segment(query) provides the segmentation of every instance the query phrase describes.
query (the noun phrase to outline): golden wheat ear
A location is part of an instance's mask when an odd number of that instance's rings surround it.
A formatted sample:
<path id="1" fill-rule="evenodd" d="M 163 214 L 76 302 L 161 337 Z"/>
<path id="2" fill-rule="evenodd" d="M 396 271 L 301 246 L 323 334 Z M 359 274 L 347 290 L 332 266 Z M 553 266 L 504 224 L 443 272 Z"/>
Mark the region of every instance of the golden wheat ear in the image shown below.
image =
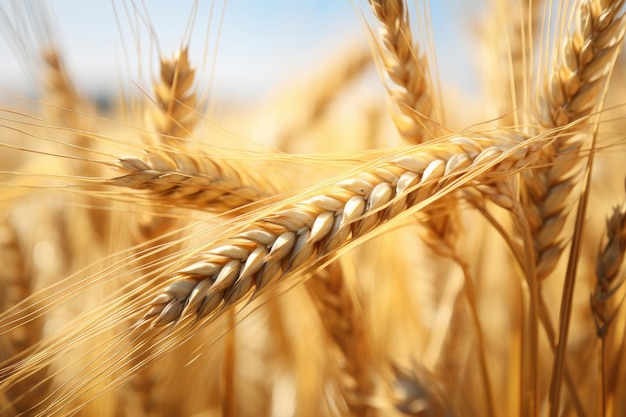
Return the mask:
<path id="1" fill-rule="evenodd" d="M 421 416 L 426 415 L 434 417 L 453 417 L 459 415 L 454 404 L 454 399 L 450 398 L 445 389 L 436 379 L 436 378 L 425 369 L 416 363 L 412 363 L 410 367 L 402 367 L 395 365 L 391 366 L 394 376 L 392 397 L 396 410 L 406 416 Z"/>
<path id="2" fill-rule="evenodd" d="M 558 58 L 555 67 L 546 82 L 537 117 L 542 124 L 549 128 L 563 126 L 593 113 L 601 104 L 602 90 L 613 68 L 616 59 L 621 49 L 626 28 L 624 22 L 623 0 L 611 1 L 594 1 L 581 2 L 576 13 L 576 29 L 572 35 L 568 35 L 561 41 Z"/>
<path id="3" fill-rule="evenodd" d="M 597 410 L 599 416 L 610 415 L 611 405 L 616 401 L 612 397 L 618 388 L 616 384 L 616 376 L 619 375 L 621 350 L 623 350 L 623 341 L 615 344 L 609 334 L 613 328 L 613 333 L 617 332 L 614 322 L 619 312 L 623 310 L 624 296 L 620 289 L 626 279 L 626 275 L 620 273 L 626 251 L 626 203 L 622 203 L 622 205 L 615 207 L 611 216 L 607 219 L 605 235 L 596 257 L 596 282 L 590 297 L 590 306 L 595 322 L 598 339 L 598 373 L 597 377 L 598 393 L 598 405 Z M 622 298 L 617 298 L 618 293 Z"/>
<path id="4" fill-rule="evenodd" d="M 182 47 L 173 58 L 167 58 L 161 57 L 160 66 L 160 78 L 153 83 L 153 87 L 156 97 L 156 102 L 154 107 L 147 115 L 149 122 L 153 124 L 155 131 L 160 135 L 160 139 L 166 143 L 171 143 L 176 148 L 175 139 L 189 137 L 200 118 L 198 111 L 197 93 L 192 89 L 195 78 L 195 70 L 191 65 L 188 55 L 188 47 Z"/>
<path id="5" fill-rule="evenodd" d="M 623 280 L 618 279 L 626 250 L 626 205 L 622 205 L 614 208 L 613 213 L 607 221 L 606 226 L 606 243 L 601 247 L 597 256 L 596 269 L 597 282 L 591 297 L 591 306 L 596 322 L 598 336 L 603 339 L 615 313 L 609 313 L 607 304 L 612 297 L 619 289 L 623 283 Z"/>
<path id="6" fill-rule="evenodd" d="M 320 316 L 321 321 L 331 343 L 339 348 L 339 353 L 336 358 L 341 372 L 339 385 L 345 400 L 349 414 L 355 416 L 370 415 L 375 412 L 373 407 L 362 399 L 373 397 L 377 386 L 376 379 L 377 372 L 376 367 L 379 362 L 374 351 L 372 338 L 369 332 L 363 309 L 359 308 L 354 299 L 355 290 L 351 288 L 344 275 L 339 261 L 335 261 L 327 267 L 316 272 L 305 284 Z"/>
<path id="7" fill-rule="evenodd" d="M 384 73 L 389 80 L 387 88 L 394 123 L 403 138 L 410 143 L 422 143 L 440 135 L 443 129 L 432 119 L 435 107 L 434 98 L 435 91 L 431 77 L 427 57 L 423 55 L 418 43 L 414 41 L 409 20 L 409 12 L 405 1 L 376 1 L 370 0 L 370 7 L 380 26 L 377 34 L 375 54 L 379 55 Z M 458 207 L 456 195 L 447 195 L 434 208 L 424 210 L 425 219 L 420 235 L 430 248 L 438 255 L 452 260 L 460 265 L 467 272 L 466 264 L 455 243 L 461 239 L 462 220 Z M 470 304 L 479 345 L 484 345 L 484 337 L 477 311 L 472 279 L 467 273 L 464 289 Z M 481 371 L 490 417 L 495 415 L 495 405 L 492 386 L 486 367 L 485 349 L 480 349 L 481 359 Z"/>
<path id="8" fill-rule="evenodd" d="M 626 28 L 626 18 L 622 9 L 623 1 L 601 2 L 582 2 L 576 14 L 576 30 L 572 36 L 567 36 L 560 44 L 563 52 L 550 75 L 540 102 L 542 111 L 536 116 L 547 129 L 560 127 L 577 120 L 581 120 L 556 138 L 552 148 L 547 148 L 543 160 L 547 166 L 524 176 L 522 195 L 524 210 L 532 234 L 538 280 L 542 280 L 554 270 L 565 246 L 558 238 L 565 225 L 567 210 L 571 203 L 570 196 L 581 173 L 580 164 L 582 147 L 590 136 L 591 130 L 586 118 L 602 107 L 602 88 L 606 85 L 622 45 Z"/>
<path id="9" fill-rule="evenodd" d="M 382 1 L 370 0 L 369 4 L 373 13 L 380 25 L 378 32 L 375 53 L 380 56 L 382 63 L 382 69 L 391 82 L 387 88 L 389 98 L 391 102 L 392 115 L 395 124 L 402 137 L 410 143 L 421 143 L 438 136 L 442 129 L 435 123 L 431 119 L 434 107 L 433 100 L 433 87 L 426 57 L 422 56 L 419 46 L 413 39 L 406 2 L 402 0 Z"/>
<path id="10" fill-rule="evenodd" d="M 493 100 L 486 104 L 488 113 L 486 117 L 497 117 L 498 125 L 522 130 L 528 128 L 531 86 L 533 81 L 533 68 L 535 61 L 535 47 L 542 32 L 542 12 L 545 6 L 544 0 L 490 0 L 489 18 L 480 29 L 481 36 L 484 40 L 483 50 L 488 58 L 480 61 L 480 75 L 488 89 L 488 96 Z"/>
<path id="11" fill-rule="evenodd" d="M 244 297 L 254 288 L 256 294 L 279 277 L 283 280 L 305 266 L 332 256 L 339 249 L 406 211 L 430 201 L 444 185 L 457 181 L 461 184 L 485 171 L 497 175 L 500 162 L 507 170 L 511 162 L 521 167 L 534 161 L 537 151 L 522 142 L 523 147 L 511 144 L 520 140 L 492 145 L 488 137 L 481 136 L 473 140 L 465 137 L 452 139 L 438 147 L 419 148 L 416 152 L 389 161 L 387 156 L 378 167 L 364 170 L 355 176 L 330 185 L 327 189 L 316 189 L 316 195 L 273 210 L 267 216 L 233 229 L 233 235 L 220 242 L 210 242 L 205 253 L 190 259 L 191 265 L 174 274 L 171 282 L 154 300 L 151 307 L 142 320 L 153 326 L 161 326 L 178 321 L 186 317 L 197 319 L 212 315 L 219 307 L 232 305 Z"/>
<path id="12" fill-rule="evenodd" d="M 369 49 L 360 44 L 356 44 L 342 50 L 338 55 L 334 57 L 320 69 L 316 71 L 311 79 L 306 79 L 297 87 L 289 86 L 288 90 L 279 96 L 277 109 L 281 114 L 281 121 L 273 140 L 277 149 L 290 153 L 303 152 L 301 148 L 318 151 L 330 151 L 324 148 L 325 142 L 312 144 L 302 139 L 309 132 L 319 126 L 323 126 L 327 117 L 333 109 L 332 105 L 343 95 L 350 86 L 360 79 L 371 66 L 373 61 Z M 303 102 L 302 97 L 307 97 Z"/>
<path id="13" fill-rule="evenodd" d="M 241 212 L 254 203 L 274 196 L 284 190 L 279 188 L 280 181 L 272 181 L 273 175 L 265 173 L 261 163 L 253 161 L 239 161 L 205 155 L 202 151 L 166 152 L 152 150 L 147 152 L 145 158 L 123 157 L 119 160 L 120 168 L 128 172 L 125 175 L 109 180 L 107 184 L 147 191 L 147 199 L 154 204 L 170 205 L 172 207 L 186 207 L 204 211 L 225 212 L 233 210 Z"/>

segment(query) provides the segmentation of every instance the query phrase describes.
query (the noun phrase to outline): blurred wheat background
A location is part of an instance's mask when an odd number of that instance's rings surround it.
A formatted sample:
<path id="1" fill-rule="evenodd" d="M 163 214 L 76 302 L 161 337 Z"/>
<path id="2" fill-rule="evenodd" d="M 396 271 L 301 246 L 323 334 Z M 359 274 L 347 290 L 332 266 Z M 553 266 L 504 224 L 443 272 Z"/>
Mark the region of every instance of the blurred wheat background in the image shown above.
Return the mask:
<path id="1" fill-rule="evenodd" d="M 507 0 L 424 2 L 360 0 L 349 2 L 136 2 L 1 2 L 0 87 L 0 415 L 7 416 L 525 416 L 626 416 L 626 379 L 623 254 L 626 249 L 625 58 L 621 53 L 626 25 L 624 0 L 545 1 Z"/>

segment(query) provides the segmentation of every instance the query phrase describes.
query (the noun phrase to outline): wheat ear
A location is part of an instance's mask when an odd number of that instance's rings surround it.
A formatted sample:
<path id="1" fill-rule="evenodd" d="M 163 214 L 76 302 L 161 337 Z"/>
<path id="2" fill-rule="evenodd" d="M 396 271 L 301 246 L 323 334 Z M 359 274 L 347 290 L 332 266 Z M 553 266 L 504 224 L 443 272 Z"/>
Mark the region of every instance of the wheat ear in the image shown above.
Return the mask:
<path id="1" fill-rule="evenodd" d="M 577 16 L 577 27 L 573 36 L 566 39 L 563 44 L 563 55 L 555 67 L 542 99 L 543 109 L 538 117 L 546 127 L 558 127 L 592 114 L 601 105 L 597 97 L 608 78 L 623 41 L 626 24 L 623 13 L 619 14 L 623 0 L 607 3 L 597 1 L 581 3 Z M 531 231 L 535 251 L 536 273 L 539 280 L 547 277 L 554 269 L 564 248 L 558 237 L 565 224 L 569 197 L 580 172 L 577 166 L 580 150 L 587 136 L 584 131 L 579 135 L 565 134 L 554 142 L 553 147 L 547 149 L 543 159 L 548 166 L 524 177 L 523 198 L 525 214 Z M 573 129 L 585 129 L 579 125 Z"/>
<path id="2" fill-rule="evenodd" d="M 149 149 L 145 158 L 123 157 L 119 159 L 120 168 L 129 174 L 106 181 L 109 184 L 147 191 L 152 202 L 169 203 L 175 206 L 182 206 L 196 209 L 222 212 L 240 208 L 276 194 L 279 190 L 271 184 L 277 184 L 265 178 L 260 167 L 251 162 L 247 164 L 240 162 L 217 158 L 212 158 L 199 152 L 163 152 Z"/>
<path id="3" fill-rule="evenodd" d="M 425 56 L 421 56 L 418 46 L 414 43 L 409 22 L 408 11 L 404 0 L 368 0 L 374 15 L 380 23 L 379 35 L 382 45 L 377 53 L 381 56 L 384 70 L 392 84 L 388 84 L 389 97 L 392 105 L 392 115 L 394 122 L 402 137 L 410 143 L 421 143 L 434 137 L 439 129 L 436 124 L 431 121 L 430 117 L 433 110 L 432 85 L 428 69 L 428 64 Z"/>
<path id="4" fill-rule="evenodd" d="M 611 216 L 607 221 L 606 230 L 606 236 L 607 242 L 599 251 L 597 256 L 596 271 L 597 280 L 596 285 L 591 296 L 591 308 L 596 320 L 598 337 L 604 338 L 611 321 L 612 316 L 607 311 L 607 302 L 623 283 L 617 279 L 620 268 L 623 262 L 626 249 L 626 203 L 621 206 L 615 207 Z"/>
<path id="5" fill-rule="evenodd" d="M 495 0 L 491 2 L 494 10 L 483 34 L 487 40 L 489 58 L 481 68 L 485 76 L 485 81 L 491 88 L 492 95 L 499 99 L 496 110 L 499 124 L 503 126 L 523 126 L 527 120 L 528 102 L 531 70 L 533 63 L 533 48 L 534 40 L 541 26 L 540 13 L 543 4 L 542 0 Z"/>
<path id="6" fill-rule="evenodd" d="M 355 306 L 352 294 L 338 262 L 333 262 L 328 267 L 318 271 L 306 282 L 306 286 L 317 309 L 323 326 L 333 343 L 338 347 L 341 354 L 338 361 L 345 380 L 341 381 L 345 395 L 349 414 L 355 416 L 365 416 L 370 415 L 374 412 L 372 407 L 361 399 L 370 397 L 374 394 L 375 386 L 373 365 L 375 362 L 371 338 L 367 330 L 367 321 L 363 316 L 362 311 Z"/>
<path id="7" fill-rule="evenodd" d="M 64 141 L 71 145 L 74 153 L 85 160 L 68 165 L 71 173 L 82 176 L 99 177 L 102 173 L 101 167 L 90 162 L 100 145 L 91 135 L 82 133 L 93 131 L 93 127 L 87 115 L 96 110 L 95 106 L 87 99 L 79 94 L 73 84 L 58 48 L 53 45 L 42 49 L 41 53 L 45 64 L 46 75 L 44 85 L 44 99 L 48 105 L 46 107 L 53 121 L 62 125 L 67 129 L 67 136 L 64 137 Z M 104 209 L 87 211 L 91 227 L 97 234 L 99 238 L 103 238 L 107 233 L 109 226 L 109 219 Z M 86 205 L 101 206 L 109 203 L 86 194 L 80 197 Z"/>
<path id="8" fill-rule="evenodd" d="M 157 106 L 148 113 L 149 121 L 154 125 L 154 129 L 165 143 L 170 143 L 177 138 L 188 137 L 199 120 L 197 112 L 197 95 L 195 91 L 190 90 L 194 83 L 195 75 L 195 70 L 191 65 L 188 56 L 188 47 L 180 49 L 172 59 L 161 57 L 160 68 L 160 78 L 154 82 L 153 86 Z"/>
<path id="9" fill-rule="evenodd" d="M 404 368 L 397 366 L 392 366 L 394 377 L 394 386 L 392 397 L 396 410 L 407 416 L 414 416 L 453 417 L 457 415 L 452 399 L 447 394 L 443 386 L 438 382 L 436 378 L 425 369 L 414 362 L 410 368 Z"/>
<path id="10" fill-rule="evenodd" d="M 343 53 L 320 71 L 316 78 L 307 82 L 304 88 L 297 90 L 295 95 L 291 90 L 288 95 L 291 101 L 296 100 L 297 105 L 291 105 L 289 110 L 282 116 L 280 129 L 275 139 L 276 147 L 286 152 L 293 152 L 300 136 L 321 123 L 329 108 L 336 100 L 340 94 L 370 67 L 372 62 L 372 56 L 368 48 L 359 45 L 352 47 Z M 306 96 L 306 100 L 301 99 Z"/>
<path id="11" fill-rule="evenodd" d="M 178 218 L 165 216 L 176 206 L 189 206 L 181 203 L 194 200 L 190 195 L 198 193 L 198 188 L 190 192 L 192 180 L 184 184 L 183 178 L 191 176 L 180 171 L 191 170 L 192 159 L 179 156 L 178 152 L 185 144 L 180 140 L 189 136 L 198 120 L 196 112 L 196 93 L 192 88 L 194 83 L 195 73 L 188 58 L 188 48 L 180 48 L 172 59 L 160 57 L 160 77 L 152 83 L 157 105 L 143 109 L 147 124 L 152 127 L 153 134 L 142 134 L 143 142 L 154 145 L 145 148 L 149 166 L 139 158 L 126 157 L 119 160 L 120 168 L 131 172 L 125 176 L 107 181 L 106 183 L 140 189 L 150 189 L 152 195 L 150 200 L 151 212 L 138 215 L 135 222 L 129 225 L 134 243 L 149 242 L 162 249 L 150 254 L 141 256 L 143 272 L 147 274 L 155 270 L 155 260 L 161 257 L 170 255 L 180 249 L 180 240 L 176 240 L 176 235 L 180 236 L 180 232 L 164 237 L 167 232 L 175 230 L 180 223 Z M 125 399 L 130 405 L 134 402 L 138 410 L 147 415 L 152 415 L 164 402 L 154 394 L 156 375 L 153 368 L 146 367 L 136 372 L 129 386 Z M 151 346 L 134 353 L 129 362 L 129 369 L 133 370 L 153 354 L 154 348 Z M 179 242 L 172 245 L 162 245 L 169 239 Z M 135 246 L 134 251 L 139 255 L 141 246 Z M 168 208 L 167 202 L 173 203 Z M 176 181 L 182 183 L 178 187 Z"/>
<path id="12" fill-rule="evenodd" d="M 537 148 L 514 145 L 509 136 L 505 142 L 494 144 L 495 138 L 477 137 L 473 139 L 459 137 L 439 146 L 419 147 L 413 152 L 387 162 L 323 189 L 318 189 L 316 196 L 295 202 L 263 218 L 251 222 L 240 228 L 230 237 L 210 245 L 204 252 L 191 259 L 191 264 L 173 275 L 170 282 L 153 301 L 151 307 L 140 322 L 156 326 L 162 326 L 189 317 L 197 319 L 208 316 L 220 306 L 226 307 L 239 301 L 254 287 L 258 293 L 280 276 L 284 279 L 304 267 L 328 258 L 339 249 L 414 206 L 422 206 L 433 198 L 444 185 L 454 182 L 459 186 L 470 178 L 475 179 L 488 171 L 493 175 L 516 166 L 522 167 L 532 163 L 537 156 Z M 484 140 L 491 146 L 480 146 Z"/>
<path id="13" fill-rule="evenodd" d="M 379 35 L 382 45 L 378 52 L 382 60 L 384 69 L 395 86 L 388 86 L 388 92 L 392 105 L 392 115 L 396 127 L 404 139 L 411 143 L 421 143 L 438 134 L 441 130 L 430 118 L 433 108 L 432 84 L 428 70 L 428 63 L 425 56 L 420 56 L 419 45 L 413 41 L 408 12 L 404 0 L 382 1 L 369 0 L 374 14 L 381 24 Z M 463 267 L 463 263 L 457 252 L 455 243 L 458 238 L 461 223 L 456 204 L 452 196 L 446 196 L 437 209 L 425 211 L 426 219 L 423 238 L 435 253 L 453 260 Z M 476 303 L 470 277 L 466 275 L 467 279 L 465 289 L 471 308 L 480 344 L 483 345 L 483 334 L 475 307 Z M 492 391 L 486 367 L 486 358 L 481 357 L 483 381 L 486 387 L 485 391 L 491 416 L 495 415 Z"/>
<path id="14" fill-rule="evenodd" d="M 606 372 L 607 350 L 607 336 L 611 323 L 622 305 L 623 299 L 613 312 L 609 312 L 611 301 L 624 282 L 624 277 L 618 279 L 626 250 L 626 202 L 614 208 L 612 213 L 606 224 L 606 243 L 600 247 L 597 255 L 596 266 L 596 284 L 590 297 L 590 305 L 596 325 L 596 331 L 599 338 L 598 369 L 598 416 L 606 416 L 607 402 Z M 613 388 L 610 392 L 614 392 Z"/>
<path id="15" fill-rule="evenodd" d="M 593 113 L 600 104 L 598 98 L 610 72 L 621 47 L 625 29 L 624 24 L 624 16 L 622 8 L 625 0 L 608 1 L 602 0 L 589 0 L 580 2 L 576 17 L 576 27 L 573 35 L 567 36 L 562 42 L 562 52 L 545 86 L 537 119 L 548 128 L 563 126 Z"/>
<path id="16" fill-rule="evenodd" d="M 83 98 L 79 96 L 68 74 L 62 58 L 59 53 L 58 48 L 52 46 L 43 49 L 41 52 L 42 57 L 45 64 L 46 74 L 44 85 L 46 96 L 54 105 L 49 108 L 52 117 L 70 127 L 77 128 L 81 125 L 80 114 L 76 111 L 72 111 L 80 109 L 83 113 L 87 104 Z M 89 143 L 80 144 L 87 148 Z M 89 138 L 81 136 L 84 141 Z"/>

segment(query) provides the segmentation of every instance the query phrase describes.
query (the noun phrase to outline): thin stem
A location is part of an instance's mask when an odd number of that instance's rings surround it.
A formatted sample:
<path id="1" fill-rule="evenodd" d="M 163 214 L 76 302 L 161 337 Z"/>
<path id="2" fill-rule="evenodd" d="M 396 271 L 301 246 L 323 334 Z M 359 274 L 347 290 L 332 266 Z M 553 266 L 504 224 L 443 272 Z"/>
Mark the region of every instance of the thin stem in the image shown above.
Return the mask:
<path id="1" fill-rule="evenodd" d="M 530 350 L 530 365 L 528 368 L 530 373 L 529 388 L 530 392 L 529 405 L 529 409 L 530 415 L 535 417 L 539 415 L 539 375 L 537 368 L 539 356 L 538 349 L 539 307 L 539 285 L 536 278 L 535 257 L 530 229 L 522 208 L 520 205 L 515 205 L 513 209 L 513 213 L 523 234 L 525 258 L 524 270 L 530 296 L 529 305 L 529 321 L 528 326 Z"/>
<path id="2" fill-rule="evenodd" d="M 562 295 L 562 301 L 559 318 L 559 333 L 556 353 L 549 395 L 550 413 L 550 417 L 557 417 L 559 410 L 561 383 L 563 378 L 566 350 L 569 331 L 569 326 L 571 319 L 573 295 L 575 284 L 575 280 L 580 252 L 588 199 L 589 193 L 589 188 L 595 152 L 594 152 L 597 135 L 594 132 L 591 150 L 588 159 L 583 182 L 584 186 L 579 203 L 577 208 L 576 219 L 572 243 Z"/>
<path id="3" fill-rule="evenodd" d="M 553 355 L 556 349 L 555 344 L 555 340 L 556 336 L 554 327 L 548 314 L 548 309 L 542 294 L 540 292 L 540 319 L 545 332 L 549 340 L 549 344 Z M 579 417 L 586 417 L 586 414 L 584 410 L 575 385 L 573 378 L 566 363 L 564 368 L 566 385 L 573 406 L 576 412 Z"/>
<path id="4" fill-rule="evenodd" d="M 599 340 L 599 352 L 598 375 L 598 417 L 606 417 L 606 411 L 605 407 L 606 403 L 606 398 L 604 378 L 605 374 L 605 341 L 604 337 Z"/>
<path id="5" fill-rule="evenodd" d="M 496 408 L 493 390 L 488 371 L 484 335 L 478 314 L 478 309 L 477 305 L 476 292 L 471 274 L 466 263 L 457 257 L 455 257 L 455 261 L 461 266 L 465 280 L 464 291 L 469 304 L 473 322 L 475 327 L 477 338 L 481 376 L 485 387 L 485 393 L 489 416 L 496 417 Z"/>
<path id="6" fill-rule="evenodd" d="M 235 374 L 236 330 L 234 313 L 234 309 L 229 309 L 227 313 L 228 317 L 228 331 L 225 336 L 225 347 L 224 360 L 222 376 L 222 417 L 234 417 L 237 415 L 236 408 L 235 381 Z"/>

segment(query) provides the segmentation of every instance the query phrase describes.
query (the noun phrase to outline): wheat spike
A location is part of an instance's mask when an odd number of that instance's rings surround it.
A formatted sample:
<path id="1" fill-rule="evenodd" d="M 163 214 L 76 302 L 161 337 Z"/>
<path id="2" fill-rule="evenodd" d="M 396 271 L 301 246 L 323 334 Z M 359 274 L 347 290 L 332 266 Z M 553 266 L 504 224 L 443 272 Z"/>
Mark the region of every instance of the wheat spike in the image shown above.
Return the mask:
<path id="1" fill-rule="evenodd" d="M 307 288 L 319 313 L 322 324 L 330 338 L 339 348 L 341 356 L 338 360 L 341 370 L 344 374 L 344 379 L 341 383 L 346 397 L 346 401 L 349 413 L 354 416 L 362 416 L 375 415 L 374 409 L 361 399 L 374 395 L 375 385 L 373 364 L 378 363 L 374 359 L 374 355 L 371 338 L 367 331 L 367 323 L 363 316 L 363 312 L 355 305 L 349 286 L 346 282 L 339 263 L 334 261 L 326 268 L 319 270 L 306 283 Z"/>
<path id="2" fill-rule="evenodd" d="M 576 27 L 573 35 L 565 37 L 561 44 L 561 52 L 553 70 L 546 82 L 537 117 L 544 126 L 550 128 L 563 126 L 571 122 L 592 114 L 600 104 L 598 98 L 620 50 L 626 29 L 624 25 L 623 0 L 611 1 L 590 0 L 580 2 L 576 17 Z"/>
<path id="3" fill-rule="evenodd" d="M 493 108 L 500 126 L 517 126 L 522 130 L 528 121 L 528 99 L 530 91 L 534 45 L 537 35 L 541 33 L 541 13 L 543 4 L 543 0 L 490 0 L 492 14 L 488 23 L 481 32 L 485 39 L 486 53 L 489 57 L 481 64 L 481 73 L 490 89 L 490 95 L 498 99 Z"/>
<path id="4" fill-rule="evenodd" d="M 160 68 L 160 79 L 154 82 L 154 89 L 157 107 L 148 113 L 149 120 L 153 123 L 155 130 L 160 134 L 160 138 L 167 143 L 176 138 L 188 137 L 199 120 L 197 113 L 197 95 L 195 91 L 189 91 L 193 85 L 195 77 L 195 70 L 191 65 L 188 56 L 188 47 L 180 49 L 174 58 L 170 59 L 161 57 Z"/>
<path id="5" fill-rule="evenodd" d="M 351 47 L 320 70 L 314 79 L 308 80 L 303 87 L 294 91 L 290 88 L 285 99 L 290 109 L 284 111 L 281 105 L 281 127 L 277 133 L 275 139 L 276 147 L 287 152 L 295 152 L 296 145 L 301 144 L 300 136 L 322 123 L 331 106 L 345 90 L 359 78 L 372 65 L 372 57 L 369 49 L 360 45 Z M 308 99 L 304 102 L 300 100 L 303 96 Z"/>
<path id="6" fill-rule="evenodd" d="M 598 95 L 607 80 L 623 41 L 626 24 L 625 16 L 620 10 L 623 4 L 623 0 L 606 3 L 597 1 L 581 3 L 577 15 L 577 26 L 573 36 L 565 39 L 563 43 L 563 55 L 553 71 L 542 100 L 542 112 L 538 117 L 546 127 L 558 127 L 589 115 L 599 107 Z M 543 279 L 553 271 L 563 250 L 563 244 L 558 238 L 565 224 L 570 195 L 580 172 L 578 164 L 580 150 L 588 136 L 584 127 L 576 127 L 581 134 L 566 134 L 556 140 L 552 147 L 546 148 L 543 159 L 548 166 L 524 176 L 523 194 L 524 208 L 533 239 L 538 278 Z"/>
<path id="7" fill-rule="evenodd" d="M 392 366 L 395 378 L 394 385 L 394 393 L 392 397 L 395 401 L 395 408 L 404 415 L 411 416 L 453 417 L 457 415 L 453 402 L 447 395 L 446 391 L 430 373 L 414 362 L 409 369 L 396 366 Z"/>
<path id="8" fill-rule="evenodd" d="M 378 51 L 383 63 L 384 70 L 393 84 L 388 86 L 389 95 L 392 105 L 392 115 L 395 124 L 402 137 L 410 143 L 421 143 L 434 137 L 439 129 L 430 119 L 433 108 L 432 87 L 426 58 L 421 56 L 418 46 L 413 40 L 409 22 L 408 11 L 404 0 L 370 0 L 371 9 L 381 25 L 379 32 L 382 45 Z"/>
<path id="9" fill-rule="evenodd" d="M 387 88 L 389 97 L 392 103 L 392 115 L 396 127 L 404 139 L 410 143 L 423 143 L 439 133 L 443 130 L 430 119 L 434 107 L 433 98 L 433 88 L 428 69 L 428 63 L 425 56 L 420 56 L 419 46 L 413 39 L 409 22 L 408 10 L 404 1 L 370 1 L 373 13 L 382 25 L 379 34 L 383 46 L 378 50 L 384 69 L 394 85 Z M 455 241 L 459 238 L 461 222 L 457 204 L 453 195 L 444 197 L 435 208 L 425 210 L 426 221 L 422 237 L 432 250 L 439 255 L 451 259 L 460 264 L 462 261 L 456 249 Z M 491 385 L 486 372 L 482 372 L 490 409 L 489 415 L 494 416 Z M 476 318 L 477 334 L 482 338 L 479 320 Z M 468 288 L 473 284 L 467 281 L 466 292 L 474 293 Z M 474 318 L 478 314 L 473 310 Z M 471 306 L 476 304 L 472 299 Z"/>
<path id="10" fill-rule="evenodd" d="M 522 166 L 533 162 L 537 154 L 527 146 L 517 148 L 510 142 L 483 147 L 481 141 L 462 137 L 451 139 L 449 144 L 431 147 L 409 154 L 331 186 L 329 190 L 284 208 L 265 218 L 247 224 L 233 236 L 221 243 L 217 243 L 174 276 L 172 281 L 154 300 L 150 309 L 142 320 L 156 326 L 161 326 L 189 316 L 200 318 L 210 315 L 222 304 L 231 305 L 240 300 L 253 288 L 258 292 L 278 277 L 285 277 L 302 267 L 329 256 L 335 251 L 413 206 L 434 195 L 443 184 L 463 177 L 463 173 L 471 166 L 475 172 L 482 167 L 493 165 L 500 155 L 508 154 L 504 166 L 509 167 L 511 163 Z M 498 173 L 498 166 L 490 168 Z"/>
<path id="11" fill-rule="evenodd" d="M 59 53 L 58 48 L 52 46 L 42 50 L 41 53 L 44 61 L 47 74 L 44 85 L 47 98 L 54 105 L 50 109 L 52 113 L 51 115 L 54 119 L 67 124 L 67 126 L 79 128 L 80 124 L 80 115 L 76 112 L 67 110 L 76 110 L 80 109 L 84 111 L 88 109 L 84 108 L 87 104 L 83 98 L 79 96 L 68 74 L 62 58 Z M 83 145 L 88 148 L 88 143 Z"/>
<path id="12" fill-rule="evenodd" d="M 156 105 L 144 110 L 144 116 L 154 129 L 154 135 L 144 134 L 142 138 L 144 142 L 151 143 L 155 135 L 165 145 L 163 150 L 150 148 L 145 152 L 149 165 L 138 158 L 126 157 L 119 160 L 120 168 L 131 172 L 125 176 L 110 180 L 105 183 L 133 188 L 150 190 L 153 198 L 149 200 L 153 212 L 136 216 L 136 221 L 129 226 L 136 244 L 148 241 L 157 246 L 167 243 L 167 239 L 175 240 L 180 236 L 180 232 L 164 237 L 167 232 L 173 231 L 181 224 L 180 220 L 166 215 L 173 211 L 173 207 L 190 206 L 202 188 L 198 186 L 197 171 L 192 158 L 181 155 L 176 151 L 184 148 L 181 139 L 188 137 L 199 119 L 196 113 L 197 93 L 192 89 L 196 72 L 191 66 L 188 56 L 188 49 L 184 47 L 171 59 L 160 57 L 160 78 L 153 83 Z M 138 371 L 129 387 L 125 401 L 130 404 L 135 403 L 136 411 L 148 415 L 156 413 L 163 401 L 155 395 L 155 382 L 158 377 L 150 367 Z M 143 269 L 147 274 L 154 270 L 156 260 L 180 250 L 180 244 L 166 245 L 154 254 L 142 257 Z M 133 355 L 129 368 L 134 369 L 153 353 L 153 348 L 146 348 Z M 171 202 L 172 207 L 167 207 L 166 202 Z"/>
<path id="13" fill-rule="evenodd" d="M 612 214 L 607 220 L 606 224 L 605 243 L 599 248 L 596 259 L 596 283 L 590 297 L 590 306 L 596 325 L 596 333 L 599 338 L 598 361 L 598 415 L 604 417 L 611 408 L 612 401 L 607 401 L 609 394 L 615 392 L 616 380 L 607 375 L 618 375 L 616 371 L 610 371 L 610 367 L 614 367 L 619 364 L 618 360 L 611 361 L 609 336 L 609 331 L 615 317 L 622 306 L 623 298 L 612 312 L 611 307 L 615 305 L 616 294 L 626 278 L 619 275 L 626 250 L 626 202 L 621 205 L 614 208 Z"/>
<path id="14" fill-rule="evenodd" d="M 626 250 L 626 203 L 621 206 L 615 207 L 611 216 L 607 221 L 606 228 L 606 244 L 601 247 L 597 256 L 596 269 L 597 282 L 595 287 L 591 296 L 591 308 L 596 320 L 598 337 L 604 337 L 611 320 L 611 316 L 607 312 L 607 303 L 609 300 L 622 284 L 623 280 L 616 281 L 623 261 Z"/>
<path id="15" fill-rule="evenodd" d="M 5 311 L 22 303 L 22 310 L 25 315 L 31 314 L 36 310 L 33 306 L 37 285 L 41 284 L 46 273 L 33 262 L 36 255 L 29 253 L 28 249 L 32 242 L 44 236 L 47 225 L 41 222 L 39 231 L 28 230 L 28 225 L 19 217 L 32 211 L 27 202 L 17 202 L 0 210 L 0 266 L 0 283 L 2 287 L 0 294 L 0 311 Z M 29 352 L 44 336 L 44 320 L 35 317 L 13 328 L 8 332 L 0 334 L 0 363 L 6 365 L 19 363 Z M 0 391 L 0 398 L 10 404 L 16 415 L 35 408 L 47 396 L 52 385 L 46 378 L 49 373 L 48 367 L 44 367 L 8 389 Z M 58 221 L 56 214 L 51 216 Z"/>
<path id="16" fill-rule="evenodd" d="M 163 203 L 203 210 L 222 212 L 240 208 L 265 198 L 270 197 L 281 191 L 272 185 L 280 183 L 270 181 L 258 173 L 262 170 L 253 163 L 245 164 L 241 162 L 209 157 L 200 153 L 163 152 L 155 151 L 147 151 L 144 159 L 133 157 L 122 157 L 119 161 L 120 168 L 130 173 L 107 181 L 108 184 L 147 191 L 153 203 Z"/>

